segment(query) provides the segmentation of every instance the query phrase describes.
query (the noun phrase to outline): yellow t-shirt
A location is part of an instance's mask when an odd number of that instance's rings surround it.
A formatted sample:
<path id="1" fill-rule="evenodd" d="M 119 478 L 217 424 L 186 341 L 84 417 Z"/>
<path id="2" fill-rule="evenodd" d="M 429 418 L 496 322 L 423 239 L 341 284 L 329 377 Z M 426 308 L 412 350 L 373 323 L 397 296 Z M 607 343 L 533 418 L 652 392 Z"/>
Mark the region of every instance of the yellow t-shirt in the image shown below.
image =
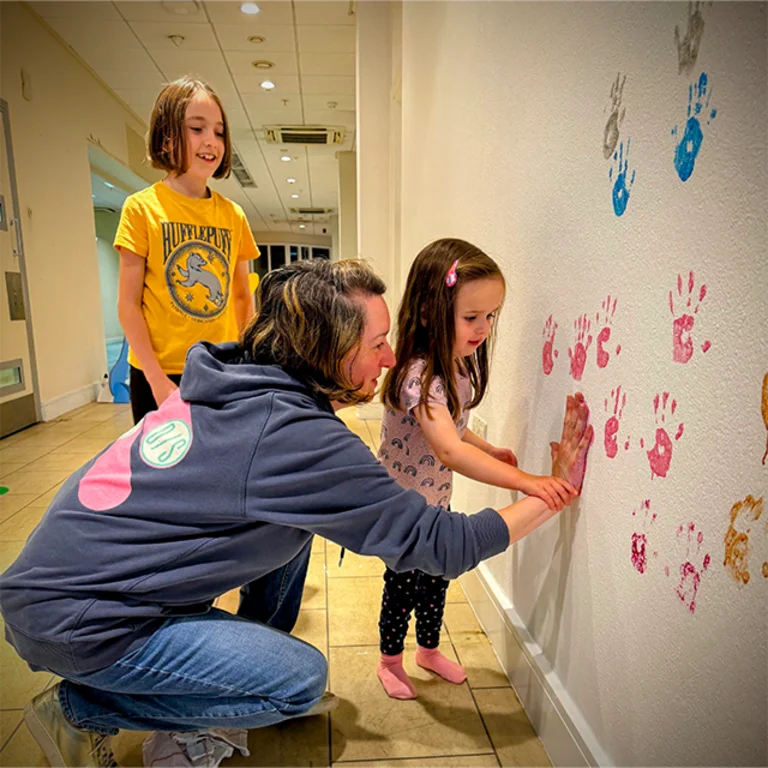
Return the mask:
<path id="1" fill-rule="evenodd" d="M 234 303 L 230 299 L 235 267 L 238 262 L 258 258 L 259 253 L 245 215 L 240 206 L 212 190 L 209 198 L 197 199 L 178 193 L 161 181 L 133 195 L 125 201 L 114 243 L 115 248 L 124 247 L 146 258 L 142 307 L 154 352 L 163 371 L 168 374 L 179 374 L 183 372 L 187 351 L 196 341 L 205 340 L 215 343 L 237 340 L 238 332 Z M 128 360 L 133 367 L 141 368 L 131 349 Z"/>

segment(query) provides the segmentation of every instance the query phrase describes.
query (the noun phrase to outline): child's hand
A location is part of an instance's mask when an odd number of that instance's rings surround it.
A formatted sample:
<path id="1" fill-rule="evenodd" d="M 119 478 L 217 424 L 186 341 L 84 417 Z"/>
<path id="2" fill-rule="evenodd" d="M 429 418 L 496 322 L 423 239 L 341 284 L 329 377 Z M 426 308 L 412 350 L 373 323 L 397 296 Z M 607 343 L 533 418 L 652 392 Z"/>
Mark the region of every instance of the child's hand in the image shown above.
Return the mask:
<path id="1" fill-rule="evenodd" d="M 177 385 L 167 376 L 165 375 L 150 384 L 153 395 L 158 407 L 174 392 L 178 389 Z"/>
<path id="2" fill-rule="evenodd" d="M 530 475 L 524 472 L 524 478 L 520 483 L 519 490 L 530 496 L 535 496 L 545 501 L 548 507 L 554 511 L 560 511 L 571 502 L 572 498 L 578 495 L 576 489 L 567 481 L 558 477 Z"/>
<path id="3" fill-rule="evenodd" d="M 486 452 L 492 457 L 496 459 L 517 468 L 518 464 L 515 454 L 510 449 L 491 446 Z"/>

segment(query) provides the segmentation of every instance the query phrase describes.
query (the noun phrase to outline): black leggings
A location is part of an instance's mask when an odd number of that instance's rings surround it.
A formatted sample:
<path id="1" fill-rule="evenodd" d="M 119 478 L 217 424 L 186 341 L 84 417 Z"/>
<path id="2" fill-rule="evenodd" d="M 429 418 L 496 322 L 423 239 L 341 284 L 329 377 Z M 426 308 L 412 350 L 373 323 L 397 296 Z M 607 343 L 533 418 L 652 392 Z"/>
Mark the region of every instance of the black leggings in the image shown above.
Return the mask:
<path id="1" fill-rule="evenodd" d="M 136 424 L 149 412 L 157 409 L 157 404 L 148 382 L 142 370 L 130 366 L 130 400 L 134 424 Z M 167 377 L 177 385 L 181 382 L 181 375 L 169 374 Z"/>
<path id="2" fill-rule="evenodd" d="M 397 655 L 403 651 L 411 613 L 415 606 L 416 622 L 416 633 L 418 645 L 426 649 L 438 648 L 447 588 L 450 582 L 440 577 L 435 577 L 417 570 L 401 573 L 397 573 L 387 568 L 383 578 L 385 582 L 379 624 L 381 653 L 388 655 Z"/>

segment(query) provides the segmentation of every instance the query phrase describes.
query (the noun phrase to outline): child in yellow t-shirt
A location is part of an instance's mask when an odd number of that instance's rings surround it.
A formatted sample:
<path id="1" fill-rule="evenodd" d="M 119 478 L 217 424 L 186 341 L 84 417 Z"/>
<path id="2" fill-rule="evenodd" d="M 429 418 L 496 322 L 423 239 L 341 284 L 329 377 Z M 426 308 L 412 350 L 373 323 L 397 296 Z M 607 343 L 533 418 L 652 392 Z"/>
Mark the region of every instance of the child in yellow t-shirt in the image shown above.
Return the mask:
<path id="1" fill-rule="evenodd" d="M 130 383 L 133 418 L 136 423 L 148 412 L 155 409 L 178 387 L 189 347 L 201 339 L 215 343 L 236 340 L 254 313 L 253 300 L 248 281 L 248 261 L 260 255 L 242 208 L 206 186 L 209 178 L 226 178 L 231 171 L 231 144 L 227 120 L 219 98 L 210 86 L 199 80 L 183 78 L 167 85 L 158 96 L 150 120 L 148 151 L 152 166 L 167 171 L 166 178 L 126 199 L 114 244 L 120 255 L 118 314 L 130 347 Z"/>

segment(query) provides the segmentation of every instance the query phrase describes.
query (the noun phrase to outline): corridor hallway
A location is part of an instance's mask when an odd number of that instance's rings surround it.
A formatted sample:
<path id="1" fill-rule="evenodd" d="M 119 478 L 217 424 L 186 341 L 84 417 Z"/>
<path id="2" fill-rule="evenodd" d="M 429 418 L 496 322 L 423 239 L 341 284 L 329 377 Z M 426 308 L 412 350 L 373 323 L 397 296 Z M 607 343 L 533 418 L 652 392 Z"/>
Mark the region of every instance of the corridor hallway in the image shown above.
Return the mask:
<path id="1" fill-rule="evenodd" d="M 299 620 L 294 634 L 319 648 L 329 660 L 329 687 L 342 701 L 330 715 L 317 716 L 249 732 L 250 757 L 232 756 L 222 766 L 398 766 L 472 767 L 501 766 L 546 766 L 550 764 L 460 586 L 453 581 L 448 592 L 441 650 L 464 665 L 469 679 L 457 687 L 414 665 L 413 621 L 406 648 L 406 667 L 420 695 L 413 702 L 388 699 L 375 674 L 378 651 L 377 623 L 382 587 L 383 562 L 348 552 L 339 568 L 339 546 L 315 537 Z M 13 561 L 66 477 L 132 426 L 129 407 L 94 403 L 0 441 L 0 484 L 10 490 L 0 497 L 0 571 Z M 48 763 L 21 720 L 25 702 L 57 679 L 46 673 L 32 673 L 4 640 L 0 640 L 0 766 L 44 766 Z M 114 742 L 116 758 L 123 766 L 141 766 L 141 744 L 147 733 L 122 731 Z M 357 420 L 353 408 L 338 412 L 347 425 L 374 451 L 379 439 L 379 422 Z M 216 601 L 219 606 L 233 611 L 237 604 L 237 592 L 231 592 Z"/>

